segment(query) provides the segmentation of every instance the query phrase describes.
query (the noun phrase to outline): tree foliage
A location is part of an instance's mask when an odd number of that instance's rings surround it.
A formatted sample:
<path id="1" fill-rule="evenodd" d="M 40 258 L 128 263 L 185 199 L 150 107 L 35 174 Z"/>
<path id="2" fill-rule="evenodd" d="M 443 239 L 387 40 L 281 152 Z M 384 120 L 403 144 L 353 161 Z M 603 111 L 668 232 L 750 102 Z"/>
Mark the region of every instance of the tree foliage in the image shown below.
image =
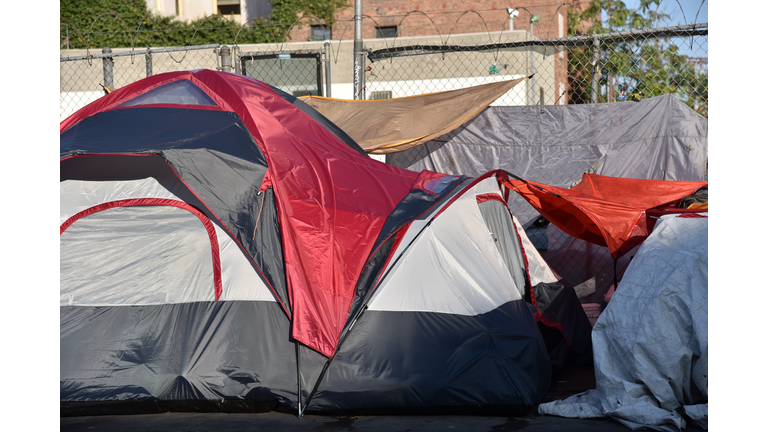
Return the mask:
<path id="1" fill-rule="evenodd" d="M 302 17 L 328 23 L 332 22 L 336 12 L 348 6 L 346 0 L 271 0 L 272 12 L 268 20 L 252 20 L 244 26 L 233 19 L 218 15 L 201 18 L 188 22 L 176 18 L 152 13 L 148 10 L 145 0 L 60 0 L 60 14 L 62 41 L 68 29 L 70 48 L 105 47 L 185 46 L 218 43 L 236 43 L 241 44 L 278 42 L 290 39 L 290 35 L 286 36 L 294 23 Z"/>
<path id="2" fill-rule="evenodd" d="M 599 79 L 598 96 L 600 101 L 615 100 L 636 100 L 669 93 L 674 94 L 691 107 L 703 115 L 707 116 L 708 80 L 707 73 L 697 70 L 697 64 L 681 51 L 679 46 L 667 39 L 638 39 L 634 41 L 614 43 L 603 41 L 600 48 L 599 65 L 596 69 Z M 569 11 L 569 35 L 598 34 L 628 30 L 650 29 L 655 27 L 657 23 L 670 17 L 657 11 L 661 0 L 641 0 L 637 9 L 629 9 L 621 0 L 595 0 L 580 14 Z M 572 50 L 569 60 L 569 78 L 572 91 L 570 100 L 574 103 L 588 103 L 592 94 L 593 47 L 580 47 Z"/>

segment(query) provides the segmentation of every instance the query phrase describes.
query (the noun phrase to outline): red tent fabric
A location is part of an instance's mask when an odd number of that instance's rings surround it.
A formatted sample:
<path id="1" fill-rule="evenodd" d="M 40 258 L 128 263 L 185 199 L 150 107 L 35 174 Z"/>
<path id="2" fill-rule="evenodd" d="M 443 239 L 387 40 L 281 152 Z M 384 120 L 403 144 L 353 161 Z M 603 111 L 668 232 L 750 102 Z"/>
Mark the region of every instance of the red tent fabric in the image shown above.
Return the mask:
<path id="1" fill-rule="evenodd" d="M 154 76 L 120 88 L 77 112 L 61 123 L 60 130 L 64 131 L 86 118 L 104 111 L 135 108 L 120 105 L 154 89 L 178 80 L 188 80 L 207 94 L 217 106 L 184 105 L 183 108 L 227 111 L 236 113 L 243 121 L 268 162 L 268 170 L 260 189 L 272 187 L 275 193 L 283 247 L 287 285 L 291 303 L 292 337 L 330 358 L 334 353 L 354 299 L 357 281 L 386 219 L 404 197 L 415 187 L 426 189 L 427 182 L 446 175 L 426 171 L 419 173 L 390 166 L 359 154 L 265 84 L 241 75 L 200 70 L 168 73 Z M 157 107 L 178 108 L 178 105 L 156 104 Z"/>
<path id="2" fill-rule="evenodd" d="M 523 197 L 549 221 L 568 234 L 586 241 L 608 247 L 613 258 L 617 259 L 642 242 L 649 234 L 655 224 L 655 219 L 648 214 L 649 210 L 659 210 L 692 193 L 697 189 L 708 184 L 707 182 L 650 180 L 619 178 L 585 173 L 581 183 L 570 189 L 566 189 L 535 182 L 510 178 L 505 174 L 500 174 L 500 181 Z"/>

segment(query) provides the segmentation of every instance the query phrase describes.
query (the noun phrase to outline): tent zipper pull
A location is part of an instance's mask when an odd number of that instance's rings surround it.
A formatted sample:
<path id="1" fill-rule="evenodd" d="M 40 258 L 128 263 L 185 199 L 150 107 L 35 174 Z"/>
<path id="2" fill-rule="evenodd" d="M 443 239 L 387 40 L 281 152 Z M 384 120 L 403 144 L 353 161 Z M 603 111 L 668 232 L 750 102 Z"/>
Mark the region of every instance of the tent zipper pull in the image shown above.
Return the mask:
<path id="1" fill-rule="evenodd" d="M 257 194 L 257 196 L 262 195 L 261 205 L 260 207 L 259 214 L 256 221 L 254 228 L 254 230 L 252 240 L 255 240 L 255 236 L 258 225 L 262 211 L 263 207 L 264 199 L 265 194 L 262 194 L 260 190 Z M 267 189 L 268 189 L 272 188 L 271 187 L 270 185 Z"/>

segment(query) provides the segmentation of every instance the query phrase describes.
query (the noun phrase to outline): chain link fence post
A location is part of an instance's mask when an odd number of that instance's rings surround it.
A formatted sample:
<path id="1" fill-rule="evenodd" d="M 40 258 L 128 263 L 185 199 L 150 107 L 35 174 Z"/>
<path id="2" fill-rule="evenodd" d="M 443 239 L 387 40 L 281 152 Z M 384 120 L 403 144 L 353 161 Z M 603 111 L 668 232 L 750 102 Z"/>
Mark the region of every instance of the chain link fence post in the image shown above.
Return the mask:
<path id="1" fill-rule="evenodd" d="M 232 50 L 234 67 L 236 75 L 237 74 L 243 74 L 241 70 L 241 60 L 240 62 L 241 54 L 240 49 L 238 46 L 234 46 Z"/>
<path id="2" fill-rule="evenodd" d="M 69 24 L 65 23 L 64 22 L 66 33 L 65 41 L 66 45 L 66 49 L 69 50 Z"/>
<path id="3" fill-rule="evenodd" d="M 324 65 L 326 86 L 325 93 L 325 97 L 332 98 L 331 85 L 331 64 L 330 51 L 331 47 L 330 42 L 324 42 L 324 57 L 323 61 Z"/>
<path id="4" fill-rule="evenodd" d="M 601 76 L 601 72 L 599 67 L 600 59 L 600 40 L 597 35 L 594 35 L 592 39 L 592 59 L 591 88 L 590 103 L 598 103 L 599 93 L 599 81 Z"/>
<path id="5" fill-rule="evenodd" d="M 146 71 L 146 77 L 150 77 L 153 75 L 152 64 L 152 55 L 150 47 L 147 47 L 147 51 L 145 55 Z"/>
<path id="6" fill-rule="evenodd" d="M 114 88 L 114 75 L 113 71 L 114 61 L 113 57 L 110 55 L 112 52 L 111 48 L 105 46 L 102 50 L 102 54 L 108 55 L 102 58 L 103 68 L 103 76 L 104 86 L 110 89 Z"/>
<path id="7" fill-rule="evenodd" d="M 221 66 L 219 70 L 227 72 L 231 72 L 232 70 L 231 55 L 231 51 L 228 45 L 223 45 L 219 50 L 219 54 L 221 58 Z"/>

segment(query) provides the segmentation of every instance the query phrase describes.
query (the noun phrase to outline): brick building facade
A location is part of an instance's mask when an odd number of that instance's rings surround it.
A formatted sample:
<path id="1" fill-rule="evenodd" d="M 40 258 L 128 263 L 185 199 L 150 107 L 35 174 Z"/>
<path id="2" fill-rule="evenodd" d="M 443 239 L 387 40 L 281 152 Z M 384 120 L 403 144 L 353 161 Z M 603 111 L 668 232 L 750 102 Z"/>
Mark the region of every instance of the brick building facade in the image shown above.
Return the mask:
<path id="1" fill-rule="evenodd" d="M 376 39 L 410 38 L 437 36 L 446 44 L 462 44 L 461 38 L 454 38 L 454 35 L 487 34 L 490 40 L 497 42 L 502 33 L 513 29 L 526 32 L 534 39 L 551 39 L 567 37 L 568 9 L 585 10 L 590 3 L 586 1 L 574 1 L 566 4 L 549 0 L 534 0 L 512 1 L 486 0 L 467 1 L 425 0 L 410 1 L 398 0 L 365 0 L 362 4 L 362 35 L 369 45 Z M 544 94 L 540 85 L 530 89 L 535 95 L 528 95 L 528 103 L 567 104 L 570 100 L 571 88 L 568 75 L 568 60 L 566 52 L 557 52 L 551 57 L 552 65 L 551 74 L 546 78 L 548 94 Z M 330 24 L 330 37 L 333 41 L 354 39 L 354 0 L 348 0 L 348 7 L 337 13 L 336 21 Z M 296 42 L 327 39 L 322 23 L 310 17 L 303 17 L 290 33 L 290 40 Z M 507 8 L 517 9 L 517 15 L 512 23 Z"/>
<path id="2" fill-rule="evenodd" d="M 375 39 L 383 33 L 376 29 L 391 29 L 396 26 L 398 37 L 430 36 L 439 35 L 446 37 L 450 34 L 485 33 L 497 34 L 501 31 L 510 29 L 510 18 L 505 8 L 518 8 L 519 14 L 514 21 L 514 29 L 531 31 L 531 17 L 538 14 L 540 19 L 533 23 L 533 37 L 540 39 L 565 37 L 567 32 L 567 11 L 572 6 L 584 11 L 589 3 L 574 1 L 567 4 L 550 0 L 528 0 L 507 2 L 496 0 L 461 1 L 429 0 L 406 1 L 402 0 L 366 0 L 362 2 L 363 22 L 363 39 Z M 354 40 L 354 0 L 348 0 L 349 7 L 339 12 L 336 21 L 331 27 L 333 40 Z M 306 16 L 291 33 L 291 41 L 305 41 L 312 40 L 311 25 L 324 24 Z"/>

